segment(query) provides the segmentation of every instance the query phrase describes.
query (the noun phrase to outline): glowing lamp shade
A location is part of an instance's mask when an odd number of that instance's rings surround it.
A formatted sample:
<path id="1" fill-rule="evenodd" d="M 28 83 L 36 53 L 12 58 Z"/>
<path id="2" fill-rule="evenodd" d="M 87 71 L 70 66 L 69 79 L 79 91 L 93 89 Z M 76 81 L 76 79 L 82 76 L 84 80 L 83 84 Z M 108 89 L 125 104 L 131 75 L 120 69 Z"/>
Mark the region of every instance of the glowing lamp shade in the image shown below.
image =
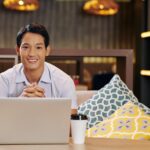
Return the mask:
<path id="1" fill-rule="evenodd" d="M 3 3 L 4 7 L 6 7 L 8 9 L 20 11 L 34 11 L 38 9 L 39 7 L 39 1 L 37 0 L 4 0 Z"/>
<path id="2" fill-rule="evenodd" d="M 149 38 L 150 36 L 150 31 L 146 31 L 148 32 L 142 32 L 141 35 L 142 38 Z"/>
<path id="3" fill-rule="evenodd" d="M 88 13 L 90 14 L 99 15 L 107 16 L 108 15 L 113 15 L 117 13 L 119 9 L 119 7 L 117 3 L 113 0 L 89 0 L 87 1 L 86 1 L 83 7 L 83 10 Z"/>

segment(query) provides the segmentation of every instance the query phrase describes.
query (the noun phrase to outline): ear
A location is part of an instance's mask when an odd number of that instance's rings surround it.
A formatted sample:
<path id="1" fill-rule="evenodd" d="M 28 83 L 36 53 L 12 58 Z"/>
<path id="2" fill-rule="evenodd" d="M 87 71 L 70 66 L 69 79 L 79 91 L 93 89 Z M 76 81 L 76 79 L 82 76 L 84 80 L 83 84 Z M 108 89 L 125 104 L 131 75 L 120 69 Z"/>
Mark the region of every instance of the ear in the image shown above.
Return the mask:
<path id="1" fill-rule="evenodd" d="M 16 48 L 15 47 L 17 55 L 20 56 L 20 49 L 17 45 Z"/>
<path id="2" fill-rule="evenodd" d="M 46 49 L 46 56 L 49 56 L 51 51 L 50 45 L 48 45 Z"/>

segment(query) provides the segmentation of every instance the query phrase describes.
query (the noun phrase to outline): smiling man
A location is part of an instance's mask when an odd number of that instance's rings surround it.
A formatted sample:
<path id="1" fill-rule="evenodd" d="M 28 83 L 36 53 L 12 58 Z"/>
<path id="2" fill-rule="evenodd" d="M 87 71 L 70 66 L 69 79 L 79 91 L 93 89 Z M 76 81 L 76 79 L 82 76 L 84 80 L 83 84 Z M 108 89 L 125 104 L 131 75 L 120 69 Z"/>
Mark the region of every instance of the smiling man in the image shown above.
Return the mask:
<path id="1" fill-rule="evenodd" d="M 72 113 L 76 113 L 76 108 L 77 108 L 75 88 L 73 81 L 70 77 L 70 76 L 65 73 L 61 70 L 55 66 L 49 63 L 45 62 L 45 57 L 50 54 L 49 35 L 46 29 L 43 25 L 37 24 L 30 24 L 20 29 L 20 30 L 17 35 L 16 42 L 17 46 L 16 47 L 17 54 L 19 55 L 21 59 L 21 63 L 16 65 L 15 66 L 0 74 L 0 97 L 51 97 L 55 98 L 66 97 L 70 98 L 72 101 Z"/>

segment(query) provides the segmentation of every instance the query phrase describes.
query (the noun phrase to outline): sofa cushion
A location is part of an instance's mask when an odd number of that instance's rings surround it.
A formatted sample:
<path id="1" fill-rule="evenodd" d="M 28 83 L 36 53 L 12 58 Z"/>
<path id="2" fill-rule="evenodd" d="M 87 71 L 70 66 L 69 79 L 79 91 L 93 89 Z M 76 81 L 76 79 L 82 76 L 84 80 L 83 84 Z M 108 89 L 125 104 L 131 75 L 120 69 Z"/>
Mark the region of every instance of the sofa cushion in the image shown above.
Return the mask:
<path id="1" fill-rule="evenodd" d="M 86 136 L 91 137 L 96 137 L 113 138 L 117 138 L 136 139 L 150 139 L 150 115 L 146 114 L 139 106 L 131 102 L 128 102 L 117 110 L 116 109 L 115 113 L 98 124 L 91 128 L 87 130 L 86 135 Z"/>
<path id="2" fill-rule="evenodd" d="M 129 101 L 138 102 L 137 98 L 136 98 L 131 90 L 129 90 L 125 83 L 120 79 L 119 75 L 114 75 L 110 82 L 104 86 L 104 87 L 99 90 L 98 90 L 96 94 L 94 94 L 92 98 L 79 105 L 78 109 L 78 113 L 87 115 L 88 119 L 88 123 L 87 128 L 89 128 L 104 120 L 104 118 L 109 116 L 113 113 L 121 106 L 125 104 L 125 103 Z"/>

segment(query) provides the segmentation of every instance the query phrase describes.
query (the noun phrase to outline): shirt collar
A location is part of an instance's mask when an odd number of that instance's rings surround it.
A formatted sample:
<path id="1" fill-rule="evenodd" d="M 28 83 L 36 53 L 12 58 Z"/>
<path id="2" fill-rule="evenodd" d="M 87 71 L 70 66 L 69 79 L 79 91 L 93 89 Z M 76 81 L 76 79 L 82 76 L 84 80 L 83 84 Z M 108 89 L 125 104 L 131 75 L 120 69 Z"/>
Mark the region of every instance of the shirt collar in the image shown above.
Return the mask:
<path id="1" fill-rule="evenodd" d="M 46 62 L 44 66 L 44 71 L 41 78 L 39 82 L 51 83 L 51 77 L 50 72 L 46 64 Z"/>
<path id="2" fill-rule="evenodd" d="M 23 71 L 23 64 L 18 64 L 20 65 L 16 66 L 17 74 L 16 83 L 19 83 L 24 82 L 27 86 L 29 83 Z M 51 83 L 51 77 L 50 72 L 46 64 L 44 64 L 44 71 L 41 78 L 39 82 Z"/>

